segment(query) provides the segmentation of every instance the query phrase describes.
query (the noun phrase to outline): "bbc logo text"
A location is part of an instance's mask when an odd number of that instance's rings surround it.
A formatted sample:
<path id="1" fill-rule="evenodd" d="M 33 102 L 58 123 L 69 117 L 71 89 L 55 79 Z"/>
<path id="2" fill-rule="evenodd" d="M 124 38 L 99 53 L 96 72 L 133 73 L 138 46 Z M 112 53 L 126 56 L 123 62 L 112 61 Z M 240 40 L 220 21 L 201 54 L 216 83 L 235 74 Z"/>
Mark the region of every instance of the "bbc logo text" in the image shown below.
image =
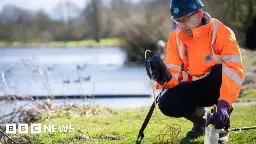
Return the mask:
<path id="1" fill-rule="evenodd" d="M 74 129 L 74 125 L 46 125 L 39 123 L 30 124 L 30 126 L 29 128 L 29 124 L 6 124 L 6 133 L 9 134 L 26 134 L 30 133 L 33 134 L 48 133 L 65 132 L 69 132 L 71 133 L 75 131 Z"/>

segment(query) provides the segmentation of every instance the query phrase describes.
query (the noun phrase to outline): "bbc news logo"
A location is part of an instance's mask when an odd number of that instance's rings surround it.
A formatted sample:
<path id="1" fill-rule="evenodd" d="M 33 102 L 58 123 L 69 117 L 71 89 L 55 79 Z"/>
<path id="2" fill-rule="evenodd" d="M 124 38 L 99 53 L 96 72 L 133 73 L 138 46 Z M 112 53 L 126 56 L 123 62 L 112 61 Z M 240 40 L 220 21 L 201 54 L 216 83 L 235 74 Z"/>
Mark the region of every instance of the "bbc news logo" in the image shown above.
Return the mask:
<path id="1" fill-rule="evenodd" d="M 44 125 L 40 123 L 36 123 L 38 124 L 30 124 L 30 128 L 29 129 L 29 124 L 6 124 L 6 133 L 9 134 L 15 134 L 17 133 L 22 134 L 26 134 L 30 133 L 33 134 L 48 133 L 65 132 L 74 132 L 74 125 Z"/>

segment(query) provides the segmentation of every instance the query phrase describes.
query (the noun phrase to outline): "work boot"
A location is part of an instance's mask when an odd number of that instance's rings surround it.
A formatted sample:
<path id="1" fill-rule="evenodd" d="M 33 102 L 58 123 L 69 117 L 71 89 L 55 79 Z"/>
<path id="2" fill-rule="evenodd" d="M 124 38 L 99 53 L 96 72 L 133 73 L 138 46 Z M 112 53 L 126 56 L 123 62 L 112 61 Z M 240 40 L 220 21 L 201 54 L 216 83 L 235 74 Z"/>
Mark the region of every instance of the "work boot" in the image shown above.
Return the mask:
<path id="1" fill-rule="evenodd" d="M 207 112 L 205 108 L 203 107 L 197 107 L 194 113 L 193 114 L 186 117 L 185 118 L 189 120 L 193 123 L 193 127 L 192 130 L 191 130 L 186 133 L 186 137 L 193 139 L 195 139 L 199 137 L 204 135 L 206 122 L 206 118 L 204 118 L 205 112 Z"/>

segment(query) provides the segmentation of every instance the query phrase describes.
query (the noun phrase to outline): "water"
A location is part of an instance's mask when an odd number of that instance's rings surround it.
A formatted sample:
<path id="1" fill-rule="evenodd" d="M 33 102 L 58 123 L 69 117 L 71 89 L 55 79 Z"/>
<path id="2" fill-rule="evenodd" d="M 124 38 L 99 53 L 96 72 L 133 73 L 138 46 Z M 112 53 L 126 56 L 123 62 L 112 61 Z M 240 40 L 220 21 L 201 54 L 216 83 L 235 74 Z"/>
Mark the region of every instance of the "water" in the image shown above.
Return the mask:
<path id="1" fill-rule="evenodd" d="M 1 74 L 0 87 L 0 92 L 1 92 L 7 95 L 31 95 L 35 96 L 56 95 L 66 96 L 69 95 L 102 95 L 113 94 L 120 95 L 124 94 L 133 95 L 133 94 L 137 95 L 144 94 L 151 95 L 151 89 L 147 75 L 144 67 L 130 67 L 124 66 L 126 55 L 121 49 L 113 47 L 114 48 L 30 48 L 0 48 L 0 70 Z M 86 100 L 81 99 L 55 100 L 54 102 L 58 104 L 68 102 L 71 104 L 95 104 L 107 107 L 118 108 L 132 108 L 144 106 L 148 106 L 153 102 L 152 97 L 146 98 L 122 98 L 110 99 L 106 98 L 102 99 Z M 20 102 L 16 102 L 13 106 L 24 105 L 30 102 L 27 101 Z M 2 110 L 7 107 L 2 103 L 0 104 Z"/>

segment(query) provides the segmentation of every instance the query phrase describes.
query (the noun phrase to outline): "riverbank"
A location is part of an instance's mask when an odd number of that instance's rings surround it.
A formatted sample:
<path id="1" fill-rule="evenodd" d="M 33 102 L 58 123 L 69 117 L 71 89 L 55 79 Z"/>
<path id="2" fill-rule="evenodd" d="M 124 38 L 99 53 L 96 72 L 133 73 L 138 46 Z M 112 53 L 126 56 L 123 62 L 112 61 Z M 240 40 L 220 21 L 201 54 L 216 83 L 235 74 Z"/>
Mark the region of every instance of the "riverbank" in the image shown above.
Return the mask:
<path id="1" fill-rule="evenodd" d="M 66 132 L 48 133 L 39 134 L 17 135 L 18 136 L 11 135 L 13 139 L 24 141 L 24 143 L 103 143 L 134 143 L 136 139 L 139 129 L 148 111 L 149 107 L 124 109 L 113 109 L 98 107 L 90 107 L 69 105 L 64 107 L 53 107 L 49 103 L 45 105 L 39 105 L 40 109 L 29 109 L 22 113 L 27 116 L 21 115 L 21 118 L 25 118 L 25 123 L 42 123 L 47 125 L 52 124 L 60 125 L 73 124 L 75 125 L 75 132 L 70 133 Z M 180 140 L 184 135 L 186 131 L 190 129 L 192 125 L 184 119 L 177 119 L 169 118 L 163 115 L 158 111 L 158 117 L 154 114 L 145 132 L 146 135 L 143 143 L 161 143 L 161 141 L 155 137 L 161 133 L 165 125 L 158 121 L 160 119 L 169 124 L 175 123 L 181 125 L 181 135 L 176 137 Z M 255 56 L 256 52 L 245 51 L 243 54 L 247 76 L 243 87 L 241 95 L 237 101 L 252 101 L 252 99 L 256 97 L 256 87 L 255 67 L 256 61 Z M 235 110 L 232 116 L 232 127 L 238 127 L 255 125 L 256 106 L 248 104 L 247 106 L 235 105 Z M 243 132 L 231 134 L 231 144 L 250 143 L 255 143 L 255 130 L 252 130 Z M 125 99 L 121 102 L 115 102 L 121 105 L 128 105 L 142 103 L 135 100 L 129 102 Z M 132 75 L 124 75 L 128 78 L 132 77 L 137 80 L 142 77 L 137 72 Z M 137 88 L 141 91 L 138 85 L 142 85 L 137 82 L 132 85 L 131 89 Z M 192 143 L 202 143 L 203 139 L 202 138 L 191 142 Z M 109 105 L 116 105 L 111 101 L 105 102 Z M 121 84 L 117 84 L 127 89 L 130 86 L 125 86 Z M 113 76 L 118 77 L 118 73 L 114 73 Z M 120 81 L 128 82 L 123 79 L 117 79 Z M 103 73 L 109 78 L 109 74 Z M 166 144 L 169 138 L 165 138 Z M 121 88 L 116 88 L 115 92 L 120 89 Z M 124 77 L 123 75 L 119 75 L 120 78 Z M 126 69 L 122 71 L 130 71 Z M 144 72 L 144 68 L 140 73 Z M 184 141 L 181 143 L 189 143 Z M 65 100 L 69 102 L 72 100 Z M 31 103 L 35 101 L 28 101 Z M 67 87 L 71 87 L 68 84 Z M 92 101 L 93 104 L 96 101 Z M 150 105 L 153 101 L 150 101 Z"/>
<path id="2" fill-rule="evenodd" d="M 9 43 L 5 41 L 0 41 L 0 48 L 5 48 L 9 47 L 18 48 L 23 48 L 34 47 L 43 48 L 41 47 L 47 48 L 64 47 L 64 48 L 66 47 L 70 48 L 75 47 L 120 47 L 123 43 L 123 41 L 119 39 L 115 38 L 112 38 L 108 39 L 101 39 L 100 42 L 96 42 L 95 40 L 90 40 L 72 41 L 64 41 L 48 42 L 44 43 L 34 42 L 30 42 L 26 43 L 18 42 Z"/>
<path id="3" fill-rule="evenodd" d="M 149 107 L 145 107 L 137 109 L 110 109 L 99 107 L 88 107 L 66 106 L 54 110 L 51 114 L 43 117 L 45 119 L 36 121 L 37 123 L 41 123 L 44 125 L 74 125 L 74 132 L 63 132 L 35 134 L 11 135 L 13 140 L 18 140 L 22 143 L 40 143 L 44 144 L 53 143 L 51 144 L 60 143 L 66 143 L 70 144 L 87 143 L 112 144 L 124 143 L 131 144 L 135 143 L 138 132 L 142 124 L 149 109 Z M 170 142 L 170 135 L 166 135 L 163 139 L 158 139 L 159 134 L 165 134 L 163 130 L 166 126 L 165 124 L 171 125 L 172 124 L 177 124 L 176 128 L 181 131 L 179 133 L 175 133 L 179 135 L 171 140 L 181 141 L 182 144 L 192 143 L 197 144 L 203 142 L 203 137 L 192 141 L 182 139 L 187 131 L 192 127 L 191 123 L 183 118 L 170 118 L 165 116 L 157 109 L 157 115 L 154 113 L 145 131 L 145 138 L 143 139 L 143 143 L 166 143 Z M 247 106 L 235 106 L 232 115 L 232 122 L 231 127 L 242 127 L 255 125 L 256 117 L 256 105 L 249 105 Z M 246 130 L 248 131 L 235 132 L 231 132 L 229 144 L 256 143 L 256 130 Z"/>

